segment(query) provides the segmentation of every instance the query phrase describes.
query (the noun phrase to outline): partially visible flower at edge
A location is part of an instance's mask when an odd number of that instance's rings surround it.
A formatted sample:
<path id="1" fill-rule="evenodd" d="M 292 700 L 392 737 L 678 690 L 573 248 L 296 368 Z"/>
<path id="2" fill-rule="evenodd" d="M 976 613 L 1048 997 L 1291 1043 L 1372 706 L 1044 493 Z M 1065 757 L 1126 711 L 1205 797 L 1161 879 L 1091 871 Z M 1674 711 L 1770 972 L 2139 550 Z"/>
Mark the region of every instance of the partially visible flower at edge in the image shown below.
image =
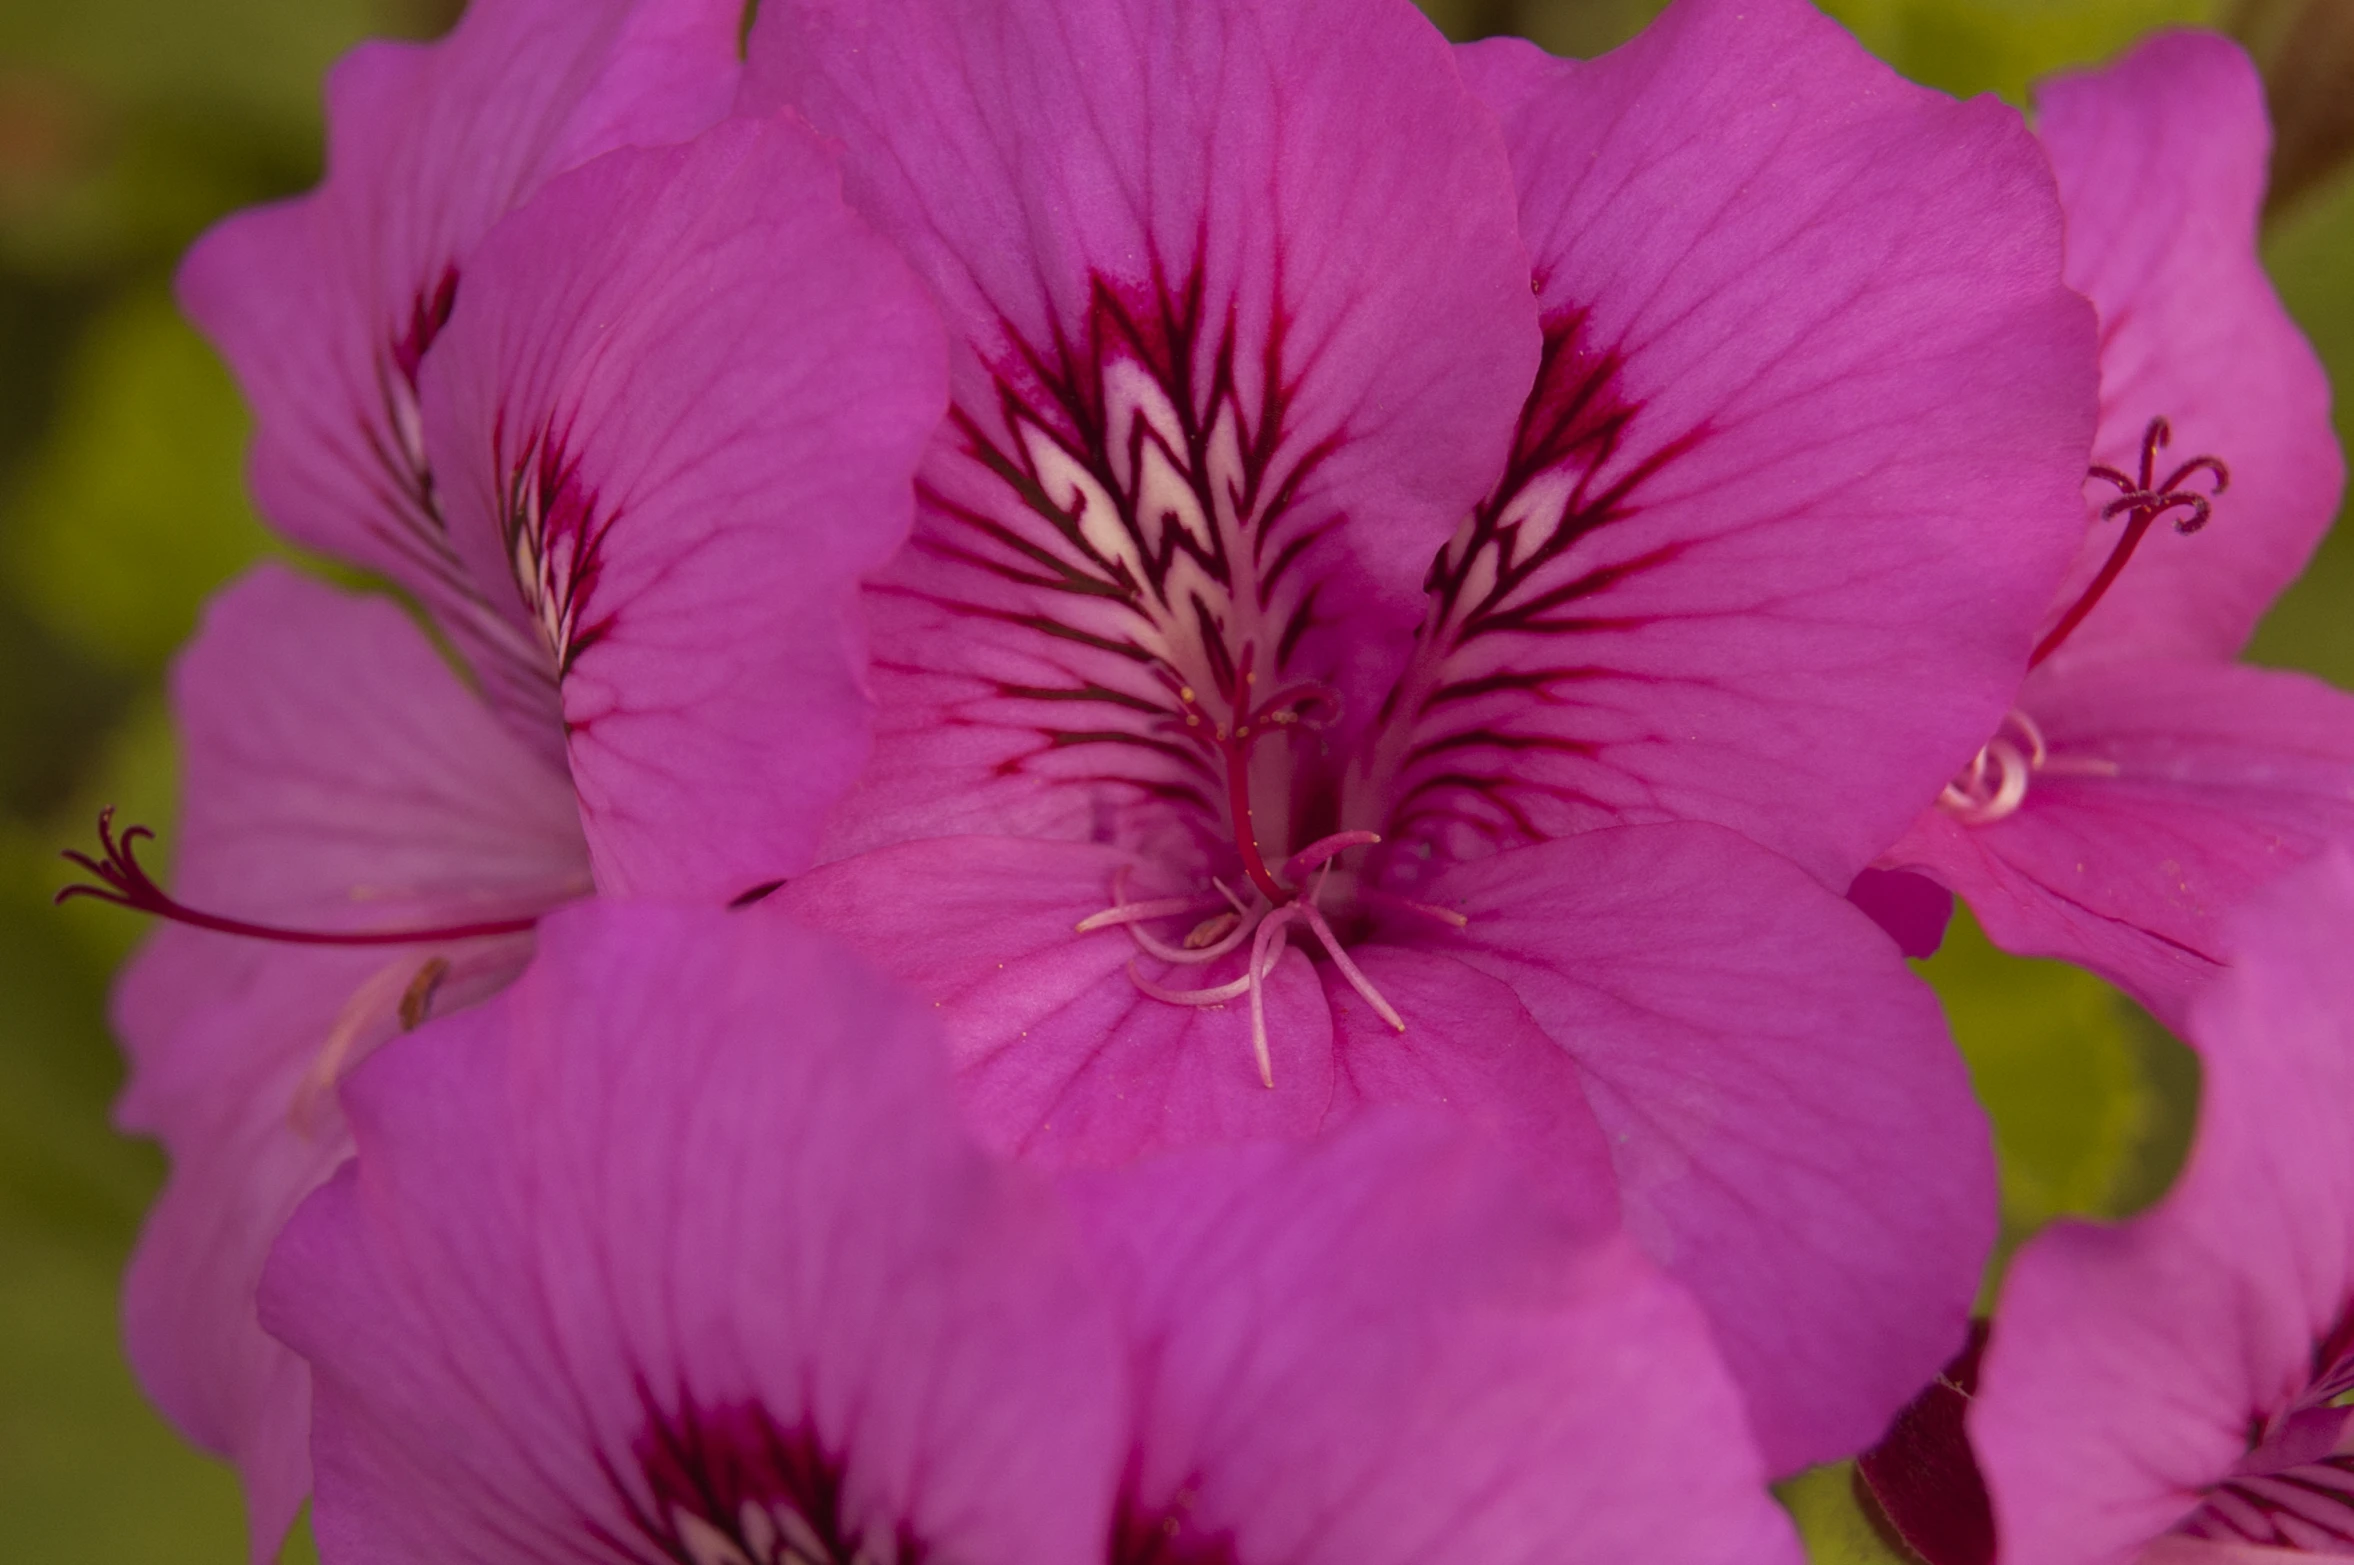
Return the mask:
<path id="1" fill-rule="evenodd" d="M 2102 315 L 2102 409 L 2083 552 L 2049 610 L 2038 661 L 2000 728 L 1970 767 L 1878 862 L 1883 869 L 1922 874 L 1961 894 L 1996 945 L 2020 955 L 2066 958 L 2102 973 L 2179 1031 L 2193 996 L 2228 960 L 2227 915 L 2267 880 L 2354 832 L 2354 700 L 2308 676 L 2234 664 L 2259 615 L 2298 572 L 2335 512 L 2343 477 L 2322 370 L 2266 280 L 2254 248 L 2268 142 L 2260 81 L 2237 46 L 2211 34 L 2167 33 L 2103 71 L 2057 78 L 2039 88 L 2040 135 L 2052 158 L 2068 220 L 2067 275 Z M 1934 947 L 1942 916 L 1896 933 L 1915 953 Z"/>
<path id="2" fill-rule="evenodd" d="M 2120 1227 L 2065 1223 L 2031 1240 L 2010 1266 L 1967 1426 L 1993 1502 L 2005 1565 L 2227 1565 L 2354 1554 L 2354 1158 L 2354 963 L 2354 857 L 2336 847 L 2266 890 L 2234 921 L 2235 966 L 2194 1001 L 2188 1027 L 2206 1062 L 2199 1138 L 2176 1189 L 2150 1213 Z"/>
<path id="3" fill-rule="evenodd" d="M 904 266 L 842 207 L 833 165 L 802 127 L 735 118 L 678 147 L 602 150 L 629 133 L 673 127 L 712 91 L 677 87 L 677 33 L 709 7 L 483 3 L 442 45 L 362 50 L 335 78 L 336 149 L 326 186 L 305 200 L 231 220 L 192 257 L 184 284 L 260 408 L 257 489 L 273 520 L 414 590 L 481 684 L 470 692 L 401 612 L 268 570 L 224 597 L 174 677 L 186 772 L 170 895 L 116 853 L 108 891 L 173 919 L 125 973 L 115 1015 L 134 1067 L 120 1120 L 165 1142 L 174 1169 L 127 1280 L 127 1344 L 144 1386 L 184 1433 L 241 1467 L 257 1557 L 271 1557 L 309 1482 L 303 1368 L 257 1327 L 253 1291 L 278 1223 L 348 1151 L 334 1086 L 342 1072 L 420 1018 L 490 994 L 521 969 L 537 915 L 594 889 L 656 889 L 715 901 L 805 857 L 815 824 L 808 800 L 854 771 L 866 748 L 859 631 L 845 594 L 905 534 L 913 461 L 943 402 L 939 325 Z M 546 115 L 587 163 L 522 183 L 509 158 L 545 152 Z M 416 277 L 424 234 L 460 247 Z M 384 308 L 407 287 L 426 289 L 416 322 Z M 733 32 L 704 40 L 732 84 Z M 528 83 L 495 108 L 478 101 L 512 73 Z M 546 701 L 516 697 L 527 664 Z M 604 98 L 537 97 L 551 82 Z"/>

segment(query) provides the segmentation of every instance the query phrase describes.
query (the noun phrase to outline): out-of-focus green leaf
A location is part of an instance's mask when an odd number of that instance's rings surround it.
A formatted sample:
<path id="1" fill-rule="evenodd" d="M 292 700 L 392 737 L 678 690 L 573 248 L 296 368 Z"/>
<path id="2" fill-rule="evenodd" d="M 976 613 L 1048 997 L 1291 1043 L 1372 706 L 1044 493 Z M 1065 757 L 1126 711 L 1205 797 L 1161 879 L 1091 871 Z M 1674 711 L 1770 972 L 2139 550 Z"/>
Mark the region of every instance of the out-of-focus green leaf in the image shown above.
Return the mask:
<path id="1" fill-rule="evenodd" d="M 6 567 L 18 599 L 58 635 L 109 663 L 128 668 L 154 666 L 190 633 L 203 598 L 271 545 L 245 498 L 241 467 L 248 418 L 234 384 L 206 344 L 178 316 L 166 294 L 157 289 L 132 295 L 100 318 L 70 372 L 52 441 L 35 460 L 5 512 Z"/>
<path id="2" fill-rule="evenodd" d="M 2101 981 L 2064 963 L 2013 960 L 1990 945 L 1964 909 L 1958 911 L 1943 950 L 1925 965 L 1970 1067 L 1974 1086 L 1992 1118 L 2002 1167 L 2005 1218 L 2008 1226 L 2033 1229 L 2061 1213 L 2091 1213 L 2102 1206 L 2150 1111 L 2116 994 Z"/>
<path id="3" fill-rule="evenodd" d="M 234 1481 L 226 1469 L 188 1447 L 144 1404 L 122 1358 L 115 1329 L 117 1251 L 88 1249 L 0 1225 L 0 1410 L 0 1512 L 8 1557 L 50 1565 L 124 1565 L 128 1562 L 235 1562 L 243 1552 L 243 1513 Z"/>
<path id="4" fill-rule="evenodd" d="M 2294 207 L 2267 238 L 2264 258 L 2285 303 L 2312 340 L 2336 390 L 2336 418 L 2341 444 L 2354 444 L 2354 177 L 2344 177 Z M 2314 670 L 2343 687 L 2354 688 L 2354 638 L 2348 635 L 2347 603 L 2354 602 L 2354 532 L 2342 525 L 2347 513 L 2342 508 L 2339 525 L 2325 541 L 2304 577 L 2283 596 L 2259 629 L 2250 652 L 2259 662 Z"/>
<path id="5" fill-rule="evenodd" d="M 169 5 L 146 0 L 0 0 L 0 59 L 73 75 L 124 99 L 232 105 L 240 111 L 274 114 L 300 124 L 315 122 L 323 73 L 338 55 L 389 20 L 384 7 L 367 0 L 181 0 Z"/>
<path id="6" fill-rule="evenodd" d="M 1991 945 L 1964 908 L 1958 909 L 1942 950 L 1920 966 L 1938 993 L 1993 1128 L 1999 1162 L 2005 1251 L 2057 1216 L 2118 1216 L 2145 1204 L 2164 1188 L 2183 1155 L 2195 1106 L 2196 1072 L 2189 1053 L 2108 984 L 2068 964 L 2013 958 Z"/>
<path id="7" fill-rule="evenodd" d="M 2290 210 L 2311 192 L 2328 184 L 2354 154 L 2354 7 L 2341 0 L 2233 0 L 2227 11 L 2226 24 L 2250 51 L 2264 73 L 2275 132 L 2271 187 L 2267 196 L 2268 216 Z"/>
<path id="8" fill-rule="evenodd" d="M 1992 91 L 2023 105 L 2032 80 L 2068 66 L 2102 61 L 2126 48 L 2143 33 L 2166 24 L 2212 25 L 2219 9 L 2214 0 L 1823 0 L 1823 8 L 1850 28 L 1868 49 L 1914 80 L 1963 96 Z"/>
<path id="9" fill-rule="evenodd" d="M 1792 1514 L 1813 1565 L 1916 1565 L 1885 1542 L 1869 1521 L 1854 1494 L 1854 1463 L 1844 1462 L 1816 1467 L 1776 1487 L 1777 1496 Z"/>

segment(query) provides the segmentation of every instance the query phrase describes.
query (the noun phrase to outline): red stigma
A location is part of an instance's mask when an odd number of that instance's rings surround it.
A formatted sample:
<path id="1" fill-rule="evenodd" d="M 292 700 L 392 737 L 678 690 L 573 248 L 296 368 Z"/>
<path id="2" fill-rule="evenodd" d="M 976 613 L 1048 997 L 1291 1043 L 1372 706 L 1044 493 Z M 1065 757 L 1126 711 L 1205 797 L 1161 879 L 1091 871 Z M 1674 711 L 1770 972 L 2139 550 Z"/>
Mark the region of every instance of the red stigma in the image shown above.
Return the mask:
<path id="1" fill-rule="evenodd" d="M 2186 536 L 2200 531 L 2211 518 L 2211 500 L 2228 488 L 2229 470 L 2219 458 L 2203 454 L 2179 465 L 2160 482 L 2155 476 L 2158 454 L 2170 443 L 2172 431 L 2169 421 L 2163 415 L 2150 420 L 2142 439 L 2138 476 L 2104 465 L 2092 465 L 2087 475 L 2112 484 L 2120 494 L 2101 508 L 2102 521 L 2124 513 L 2129 517 L 2122 535 L 2091 584 L 2036 647 L 2027 666 L 2031 669 L 2043 662 L 2068 639 L 2111 587 L 2156 519 L 2171 512 L 2185 512 L 2175 522 L 2176 531 Z M 2205 494 L 2181 486 L 2202 469 L 2214 477 L 2213 489 Z"/>
<path id="2" fill-rule="evenodd" d="M 393 945 L 456 940 L 527 932 L 537 925 L 537 916 L 441 927 L 349 932 L 304 930 L 237 920 L 186 907 L 163 890 L 136 860 L 136 842 L 141 839 L 154 840 L 154 833 L 144 825 L 131 825 L 117 837 L 112 826 L 114 810 L 111 805 L 100 810 L 98 829 L 103 858 L 95 860 L 79 851 L 65 850 L 60 855 L 97 879 L 99 884 L 72 882 L 55 893 L 53 904 L 61 905 L 74 897 L 88 897 L 190 926 L 243 937 L 297 944 L 343 946 Z"/>

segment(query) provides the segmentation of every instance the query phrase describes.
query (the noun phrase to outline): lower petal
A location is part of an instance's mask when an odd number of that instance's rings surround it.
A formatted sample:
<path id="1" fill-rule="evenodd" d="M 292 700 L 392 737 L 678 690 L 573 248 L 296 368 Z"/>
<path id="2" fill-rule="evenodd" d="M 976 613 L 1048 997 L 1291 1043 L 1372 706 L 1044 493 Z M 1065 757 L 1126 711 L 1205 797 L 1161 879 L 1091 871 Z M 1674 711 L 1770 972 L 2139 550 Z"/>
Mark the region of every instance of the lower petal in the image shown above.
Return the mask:
<path id="1" fill-rule="evenodd" d="M 843 937 L 931 1001 L 943 1017 L 968 1114 L 994 1147 L 1055 1166 L 1113 1165 L 1169 1148 L 1247 1139 L 1309 1137 L 1385 1103 L 1439 1108 L 1470 1119 L 1511 1142 L 1560 1197 L 1599 1215 L 1614 1209 L 1609 1155 L 1583 1099 L 1577 1073 L 1503 983 L 1465 968 L 1445 950 L 1357 944 L 1349 954 L 1407 1024 L 1401 1033 L 1380 1018 L 1301 930 L 1263 984 L 1271 1084 L 1257 1073 L 1247 998 L 1216 1005 L 1177 1004 L 1145 993 L 1139 976 L 1168 991 L 1216 987 L 1242 968 L 1242 953 L 1215 967 L 1171 967 L 1145 958 L 1121 927 L 1078 933 L 1075 924 L 1110 905 L 1113 879 L 1128 856 L 1108 848 L 997 837 L 944 838 L 869 853 L 816 870 L 774 899 L 785 915 Z"/>
<path id="2" fill-rule="evenodd" d="M 998 837 L 955 837 L 882 849 L 824 866 L 787 886 L 771 900 L 782 916 L 843 938 L 936 1007 L 956 1065 L 966 1113 L 988 1145 L 1054 1166 L 1114 1164 L 1175 1145 L 1313 1134 L 1324 1121 L 1335 1093 L 1333 1023 L 1320 984 L 1305 958 L 1287 954 L 1265 982 L 1272 1088 L 1262 1082 L 1253 1058 L 1246 1000 L 1198 1008 L 1149 998 L 1128 975 L 1139 949 L 1121 927 L 1079 934 L 1074 925 L 1111 905 L 1114 875 L 1130 857 L 1109 847 Z M 1197 987 L 1204 969 L 1155 974 L 1169 988 Z"/>
<path id="3" fill-rule="evenodd" d="M 1791 864 L 1720 828 L 1686 824 L 1600 831 L 1451 868 L 1422 894 L 1470 917 L 1460 961 L 1509 985 L 1532 1018 L 1574 1060 L 1612 1152 L 1630 1233 L 1708 1311 L 1771 1466 L 1781 1472 L 1867 1445 L 1960 1343 L 1997 1218 L 1989 1133 L 1934 1000 L 1870 921 Z"/>
<path id="4" fill-rule="evenodd" d="M 1439 1118 L 1390 1110 L 1308 1146 L 1213 1149 L 1065 1181 L 1133 1340 L 1141 1409 L 1123 1531 L 1169 1542 L 1116 1558 L 1369 1565 L 1448 1559 L 1519 1565 L 1541 1560 L 1635 1561 L 1656 1565 L 1771 1565 L 1799 1558 L 1788 1520 L 1766 1497 L 1761 1463 L 1699 1313 L 1618 1234 L 1570 1220 L 1530 1192 L 1520 1169 L 1489 1142 Z"/>
<path id="5" fill-rule="evenodd" d="M 150 943 L 126 972 L 116 995 L 116 1022 L 132 1061 L 132 1082 L 117 1111 L 123 1129 L 156 1137 L 172 1159 L 170 1179 L 144 1225 L 124 1283 L 125 1346 L 144 1389 L 183 1435 L 236 1465 L 244 1482 L 254 1558 L 271 1561 L 310 1486 L 310 1377 L 301 1362 L 259 1325 L 255 1295 L 269 1249 L 290 1213 L 351 1153 L 336 1090 L 340 1074 L 396 1031 L 400 1002 L 436 957 L 425 948 L 358 950 L 294 949 L 174 928 Z M 505 984 L 526 958 L 531 941 L 510 937 L 443 949 L 435 1004 L 455 1008 Z"/>

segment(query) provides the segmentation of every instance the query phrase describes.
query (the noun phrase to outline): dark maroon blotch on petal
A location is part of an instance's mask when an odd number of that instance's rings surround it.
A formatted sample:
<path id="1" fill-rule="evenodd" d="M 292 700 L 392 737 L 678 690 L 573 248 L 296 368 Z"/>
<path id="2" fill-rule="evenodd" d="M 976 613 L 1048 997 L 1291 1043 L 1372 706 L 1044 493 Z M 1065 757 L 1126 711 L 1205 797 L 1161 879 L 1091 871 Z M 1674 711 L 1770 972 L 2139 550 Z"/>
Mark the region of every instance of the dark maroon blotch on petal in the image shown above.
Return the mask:
<path id="1" fill-rule="evenodd" d="M 1115 1518 L 1108 1565 L 1238 1565 L 1238 1555 L 1230 1532 L 1204 1535 L 1187 1526 L 1183 1513 L 1189 1496 L 1181 1491 L 1176 1507 L 1154 1514 L 1142 1509 L 1132 1495 L 1123 1497 Z"/>
<path id="2" fill-rule="evenodd" d="M 807 1428 L 785 1429 L 757 1402 L 739 1402 L 704 1410 L 689 1400 L 668 1414 L 654 1409 L 650 1397 L 648 1424 L 633 1446 L 643 1474 L 643 1490 L 614 1475 L 614 1487 L 639 1530 L 665 1560 L 697 1565 L 712 1555 L 707 1542 L 687 1539 L 688 1517 L 707 1525 L 753 1565 L 920 1565 L 926 1551 L 902 1530 L 882 1541 L 861 1536 L 844 1513 L 842 1465 Z"/>
<path id="3" fill-rule="evenodd" d="M 1980 1364 L 1988 1338 L 1987 1321 L 1976 1320 L 1961 1354 L 1899 1415 L 1880 1444 L 1857 1459 L 1855 1488 L 1866 1512 L 1889 1539 L 1931 1565 L 1992 1565 L 1996 1552 L 1991 1502 L 1965 1432 L 1965 1416 L 1977 1386 Z"/>

